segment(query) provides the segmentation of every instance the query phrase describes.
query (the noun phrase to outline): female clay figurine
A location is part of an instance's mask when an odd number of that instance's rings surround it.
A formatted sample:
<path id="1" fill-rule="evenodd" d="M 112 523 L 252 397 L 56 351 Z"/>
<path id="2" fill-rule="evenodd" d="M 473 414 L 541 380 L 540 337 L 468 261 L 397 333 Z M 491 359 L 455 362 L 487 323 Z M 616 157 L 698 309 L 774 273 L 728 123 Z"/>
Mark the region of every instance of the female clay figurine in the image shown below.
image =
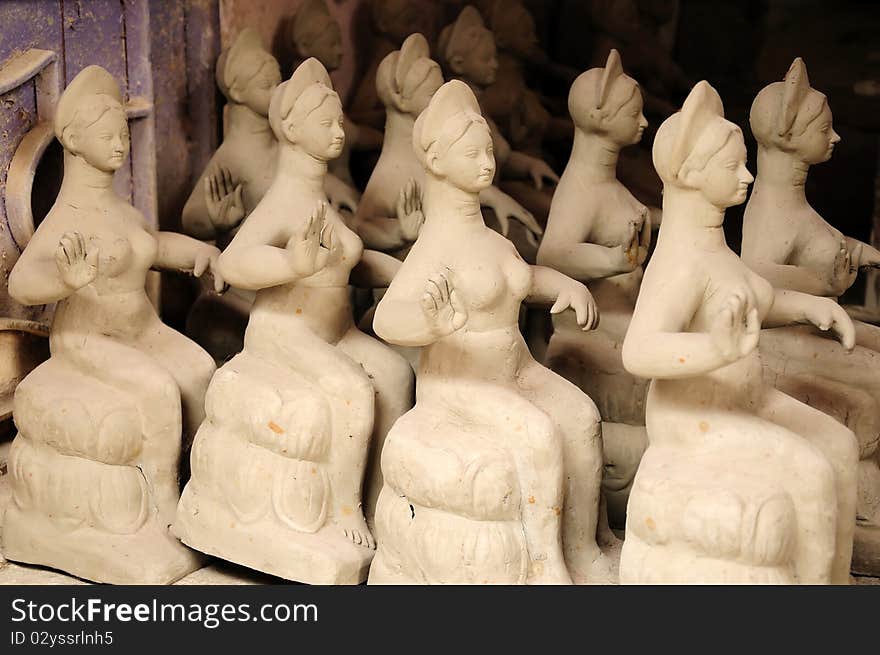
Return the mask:
<path id="1" fill-rule="evenodd" d="M 852 432 L 826 415 L 765 384 L 757 345 L 761 326 L 807 322 L 837 334 L 846 348 L 852 348 L 854 336 L 850 317 L 832 300 L 774 288 L 751 270 L 726 246 L 723 229 L 725 208 L 743 202 L 752 177 L 745 166 L 746 152 L 740 128 L 724 119 L 721 99 L 707 82 L 698 83 L 680 110 L 660 126 L 653 147 L 654 163 L 664 184 L 663 221 L 623 346 L 623 364 L 632 374 L 651 379 L 646 411 L 649 442 L 630 494 L 620 572 L 621 583 L 669 582 L 847 584 L 855 515 L 857 445 Z"/>
<path id="2" fill-rule="evenodd" d="M 539 155 L 546 139 L 567 141 L 571 137 L 572 127 L 568 117 L 554 117 L 543 105 L 541 97 L 527 83 L 525 69 L 526 63 L 548 59 L 540 47 L 533 17 L 520 0 L 484 0 L 480 5 L 489 28 L 494 34 L 499 51 L 499 66 L 494 83 L 487 87 L 481 97 L 481 104 L 507 137 L 515 149 Z"/>
<path id="3" fill-rule="evenodd" d="M 269 124 L 268 113 L 271 94 L 281 81 L 278 62 L 264 48 L 259 32 L 252 28 L 245 28 L 219 57 L 216 66 L 216 79 L 219 88 L 227 100 L 225 118 L 226 128 L 223 142 L 214 154 L 196 184 L 183 210 L 182 219 L 183 231 L 196 238 L 215 241 L 222 249 L 228 244 L 242 220 L 254 209 L 268 189 L 274 177 L 277 158 L 277 140 Z M 220 297 L 206 289 L 193 305 L 187 320 L 187 333 L 209 351 L 219 363 L 225 361 L 241 350 L 243 334 L 253 299 L 253 293 L 233 288 Z M 324 181 L 331 205 L 356 207 L 358 192 L 329 174 Z"/>
<path id="4" fill-rule="evenodd" d="M 377 92 L 377 75 L 380 64 L 390 53 L 401 48 L 406 38 L 413 34 L 429 34 L 431 25 L 431 3 L 424 0 L 368 0 L 372 37 L 368 52 L 364 52 L 361 58 L 368 61 L 351 102 L 350 111 L 351 118 L 361 125 L 367 125 L 377 129 L 382 129 L 386 119 L 383 104 Z"/>
<path id="5" fill-rule="evenodd" d="M 338 22 L 330 13 L 324 0 L 305 0 L 298 8 L 293 20 L 289 22 L 287 40 L 295 53 L 293 69 L 297 67 L 306 59 L 314 57 L 331 73 L 339 68 L 342 62 L 343 50 L 341 30 Z M 329 163 L 329 171 L 342 183 L 347 187 L 351 196 L 346 204 L 352 209 L 356 209 L 359 198 L 350 170 L 350 156 L 352 148 L 360 150 L 380 150 L 383 136 L 381 132 L 370 127 L 356 125 L 346 117 L 344 128 L 346 135 L 345 145 L 340 156 Z"/>
<path id="6" fill-rule="evenodd" d="M 181 455 L 204 416 L 204 393 L 215 367 L 209 355 L 191 341 L 161 323 L 143 288 L 150 268 L 191 271 L 198 276 L 210 267 L 219 286 L 223 281 L 213 268 L 219 253 L 216 248 L 180 234 L 154 231 L 135 208 L 112 192 L 112 179 L 128 154 L 129 132 L 120 89 L 110 73 L 91 65 L 78 74 L 63 93 L 56 110 L 55 131 L 64 148 L 64 179 L 56 202 L 31 239 L 9 278 L 9 291 L 14 298 L 25 305 L 57 304 L 50 337 L 51 357 L 18 385 L 13 413 L 19 432 L 11 448 L 9 467 L 14 495 L 5 514 L 2 549 L 9 559 L 55 567 L 90 580 L 115 583 L 171 583 L 196 569 L 200 559 L 169 534 L 179 497 L 178 468 Z"/>
<path id="7" fill-rule="evenodd" d="M 549 268 L 527 266 L 511 243 L 483 224 L 478 194 L 490 185 L 495 171 L 491 133 L 471 90 L 455 79 L 440 88 L 415 123 L 412 143 L 425 169 L 425 221 L 418 239 L 376 310 L 374 331 L 390 343 L 423 347 L 418 377 L 416 406 L 393 425 L 381 457 L 385 483 L 376 512 L 378 550 L 370 572 L 370 583 L 563 583 L 608 580 L 611 576 L 608 559 L 595 544 L 602 459 L 598 411 L 586 395 L 536 362 L 527 349 L 517 324 L 520 305 L 526 297 L 553 304 L 553 314 L 572 307 L 582 328 L 591 330 L 598 317 L 587 288 Z"/>
<path id="8" fill-rule="evenodd" d="M 824 95 L 810 87 L 804 62 L 799 58 L 795 60 L 783 81 L 766 86 L 756 97 L 750 113 L 751 128 L 759 145 L 757 182 L 745 212 L 742 249 L 744 261 L 776 287 L 836 299 L 852 284 L 861 268 L 880 266 L 880 253 L 875 248 L 847 237 L 825 221 L 807 202 L 804 186 L 810 165 L 827 161 L 840 138 L 832 128 L 832 115 Z M 767 366 L 768 382 L 847 423 L 856 432 L 860 443 L 858 519 L 855 540 L 854 569 L 867 573 L 880 573 L 880 473 L 877 436 L 880 425 L 880 327 L 855 322 L 856 346 L 852 353 L 846 353 L 840 345 L 808 326 L 764 331 L 760 342 Z"/>
<path id="9" fill-rule="evenodd" d="M 460 79 L 469 85 L 479 100 L 485 88 L 494 83 L 499 65 L 494 35 L 486 27 L 478 11 L 468 4 L 462 11 L 454 23 L 445 27 L 440 36 L 437 49 L 440 62 L 455 79 Z M 549 212 L 552 190 L 543 191 L 545 179 L 555 184 L 560 180 L 547 163 L 541 159 L 513 149 L 492 119 L 487 119 L 492 130 L 495 147 L 495 157 L 502 172 L 512 179 L 504 181 L 501 186 L 531 210 L 544 223 Z M 532 177 L 533 186 L 523 180 L 527 177 Z"/>
<path id="10" fill-rule="evenodd" d="M 367 250 L 328 204 L 322 188 L 328 161 L 340 153 L 344 140 L 342 108 L 325 69 L 314 59 L 308 59 L 273 94 L 268 116 L 279 143 L 276 179 L 220 258 L 221 269 L 234 286 L 257 291 L 242 352 L 221 368 L 213 378 L 206 397 L 207 417 L 196 437 L 192 455 L 192 477 L 183 492 L 174 529 L 181 539 L 199 550 L 291 580 L 315 583 L 356 583 L 364 581 L 375 543 L 364 518 L 360 495 L 371 441 L 378 447 L 391 424 L 411 406 L 412 372 L 408 364 L 385 346 L 360 332 L 353 324 L 348 287 L 350 275 L 352 283 L 387 286 L 398 265 L 395 259 Z"/>
<path id="11" fill-rule="evenodd" d="M 620 149 L 638 143 L 647 124 L 642 111 L 642 98 L 638 83 L 624 74 L 617 50 L 612 50 L 605 67 L 588 70 L 576 79 L 569 94 L 569 109 L 576 128 L 572 153 L 554 197 L 546 232 L 538 252 L 538 261 L 588 285 L 601 310 L 603 319 L 596 331 L 584 332 L 565 313 L 553 317 L 554 328 L 545 359 L 549 368 L 571 381 L 597 402 L 603 421 L 603 441 L 607 464 L 605 486 L 611 522 L 622 526 L 629 488 L 639 460 L 647 445 L 644 418 L 644 402 L 648 381 L 630 375 L 622 366 L 620 351 L 635 303 L 652 230 L 648 210 L 617 180 L 616 169 Z"/>
<path id="12" fill-rule="evenodd" d="M 376 77 L 377 90 L 386 108 L 386 126 L 382 152 L 365 190 L 355 216 L 355 223 L 359 234 L 367 246 L 403 257 L 416 237 L 423 220 L 422 201 L 422 187 L 425 182 L 425 171 L 413 148 L 413 124 L 444 80 L 439 65 L 431 59 L 427 42 L 421 34 L 411 34 L 398 52 L 394 51 L 383 60 Z M 480 192 L 480 200 L 495 211 L 502 233 L 507 234 L 510 218 L 514 218 L 537 236 L 542 231 L 532 215 L 509 196 L 493 186 L 488 185 Z"/>

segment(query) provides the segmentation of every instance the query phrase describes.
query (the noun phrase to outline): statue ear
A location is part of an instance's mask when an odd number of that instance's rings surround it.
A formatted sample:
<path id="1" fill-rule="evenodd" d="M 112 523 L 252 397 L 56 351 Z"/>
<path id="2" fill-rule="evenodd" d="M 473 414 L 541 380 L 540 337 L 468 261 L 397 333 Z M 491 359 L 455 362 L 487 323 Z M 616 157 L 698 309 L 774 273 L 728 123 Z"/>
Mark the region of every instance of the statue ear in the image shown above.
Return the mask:
<path id="1" fill-rule="evenodd" d="M 242 93 L 237 84 L 233 84 L 229 89 L 229 98 L 234 102 L 241 104 L 242 102 Z"/>
<path id="2" fill-rule="evenodd" d="M 464 57 L 458 54 L 453 56 L 449 60 L 449 65 L 451 70 L 456 74 L 461 74 L 463 70 L 464 66 Z"/>
<path id="3" fill-rule="evenodd" d="M 285 120 L 282 125 L 283 131 L 288 141 L 293 144 L 297 142 L 298 133 L 297 132 L 297 128 L 294 122 L 290 120 Z"/>
<path id="4" fill-rule="evenodd" d="M 70 151 L 73 154 L 78 154 L 79 134 L 74 130 L 65 130 L 63 137 L 62 144 L 66 150 Z"/>
<path id="5" fill-rule="evenodd" d="M 682 166 L 676 176 L 676 178 L 684 187 L 693 189 L 698 187 L 700 180 L 701 171 L 696 170 L 686 161 Z"/>
<path id="6" fill-rule="evenodd" d="M 401 93 L 396 90 L 397 89 L 392 89 L 390 93 L 393 102 L 396 107 L 401 111 L 406 112 L 409 107 L 408 103 Z"/>
<path id="7" fill-rule="evenodd" d="M 440 161 L 439 155 L 434 148 L 431 148 L 427 154 L 426 161 L 426 166 L 430 172 L 439 177 L 445 177 Z"/>

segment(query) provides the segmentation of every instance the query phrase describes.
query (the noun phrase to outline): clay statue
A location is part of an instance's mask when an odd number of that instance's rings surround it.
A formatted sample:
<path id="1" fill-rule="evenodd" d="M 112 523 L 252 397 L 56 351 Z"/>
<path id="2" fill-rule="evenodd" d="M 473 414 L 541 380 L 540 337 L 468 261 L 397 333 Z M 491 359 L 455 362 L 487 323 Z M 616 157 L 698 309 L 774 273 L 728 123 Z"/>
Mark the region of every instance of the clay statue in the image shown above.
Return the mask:
<path id="1" fill-rule="evenodd" d="M 363 582 L 374 551 L 374 539 L 365 521 L 361 490 L 371 442 L 375 458 L 390 425 L 412 405 L 412 370 L 404 359 L 354 327 L 348 285 L 387 286 L 399 264 L 395 259 L 367 249 L 328 203 L 323 187 L 328 161 L 340 154 L 344 140 L 342 107 L 324 67 L 310 58 L 273 92 L 268 117 L 279 144 L 275 180 L 219 259 L 222 272 L 235 287 L 257 291 L 241 352 L 216 372 L 206 396 L 206 417 L 196 437 L 192 454 L 192 477 L 183 492 L 173 530 L 184 542 L 199 550 L 290 580 L 326 584 Z"/>
<path id="2" fill-rule="evenodd" d="M 626 537 L 620 563 L 620 583 L 758 583 L 847 584 L 855 519 L 857 445 L 853 433 L 834 419 L 765 384 L 758 347 L 760 328 L 804 322 L 835 333 L 847 350 L 853 348 L 854 332 L 850 318 L 833 300 L 777 289 L 749 269 L 726 245 L 723 229 L 725 208 L 744 202 L 752 176 L 745 167 L 746 151 L 740 128 L 723 118 L 723 106 L 717 93 L 705 80 L 695 86 L 680 111 L 660 125 L 653 147 L 654 164 L 663 182 L 663 220 L 623 346 L 623 365 L 634 375 L 652 379 L 645 405 L 649 443 L 637 472 L 627 507 Z"/>
<path id="3" fill-rule="evenodd" d="M 53 567 L 93 581 L 126 584 L 171 583 L 198 568 L 200 558 L 169 534 L 179 496 L 179 463 L 204 415 L 204 393 L 215 367 L 211 357 L 191 340 L 162 324 L 143 287 L 150 268 L 193 272 L 197 277 L 210 269 L 219 288 L 224 282 L 215 267 L 218 249 L 181 234 L 155 231 L 138 211 L 112 191 L 113 173 L 123 165 L 129 150 L 129 131 L 119 85 L 105 69 L 89 65 L 74 78 L 61 96 L 54 119 L 55 133 L 64 148 L 64 178 L 55 204 L 37 229 L 9 277 L 9 294 L 25 305 L 57 304 L 50 336 L 51 358 L 28 375 L 17 388 L 13 412 L 18 431 L 8 459 L 13 494 L 3 522 L 3 551 L 8 559 Z"/>
<path id="4" fill-rule="evenodd" d="M 330 72 L 337 70 L 342 63 L 343 49 L 341 30 L 338 22 L 330 13 L 324 0 L 305 0 L 298 7 L 295 15 L 288 25 L 288 40 L 295 55 L 293 69 L 310 57 L 314 57 Z M 332 200 L 334 196 L 346 197 L 344 204 L 354 212 L 360 197 L 350 171 L 350 155 L 352 149 L 378 151 L 382 142 L 381 132 L 368 126 L 358 126 L 346 117 L 344 127 L 346 134 L 345 146 L 340 156 L 329 163 L 330 175 L 325 183 L 325 189 Z"/>
<path id="5" fill-rule="evenodd" d="M 355 216 L 357 230 L 367 246 L 403 257 L 416 237 L 424 218 L 422 207 L 422 191 L 425 184 L 425 169 L 419 161 L 413 148 L 413 124 L 444 80 L 439 65 L 431 59 L 427 42 L 421 34 L 411 34 L 398 52 L 394 51 L 383 60 L 376 77 L 377 90 L 386 108 L 386 126 L 382 152 L 365 190 Z M 491 184 L 480 190 L 480 201 L 495 211 L 502 234 L 507 235 L 510 217 L 520 222 L 535 236 L 542 231 L 532 215 L 508 195 Z"/>
<path id="6" fill-rule="evenodd" d="M 803 60 L 795 60 L 783 81 L 768 85 L 758 94 L 751 108 L 750 124 L 759 146 L 757 182 L 745 212 L 742 251 L 743 259 L 776 287 L 837 299 L 854 281 L 860 269 L 880 266 L 880 253 L 875 248 L 846 236 L 825 221 L 809 204 L 804 193 L 809 166 L 827 161 L 840 138 L 832 127 L 832 116 L 825 95 L 811 88 Z M 877 450 L 880 427 L 880 328 L 856 321 L 856 346 L 852 353 L 810 326 L 779 328 L 762 332 L 761 345 L 768 383 L 837 418 L 853 429 L 859 439 L 860 459 L 858 466 L 859 489 L 853 570 L 874 575 L 880 574 L 880 455 Z"/>
<path id="7" fill-rule="evenodd" d="M 592 68 L 579 76 L 570 89 L 569 108 L 576 129 L 571 157 L 553 198 L 548 225 L 536 260 L 588 285 L 601 310 L 602 319 L 596 331 L 584 332 L 566 313 L 553 316 L 554 329 L 545 358 L 548 367 L 578 386 L 596 402 L 603 420 L 603 439 L 606 463 L 605 491 L 611 524 L 623 527 L 628 493 L 641 456 L 647 446 L 644 411 L 647 381 L 632 375 L 623 368 L 620 351 L 635 305 L 651 235 L 650 213 L 616 177 L 619 150 L 638 143 L 648 122 L 642 113 L 643 101 L 638 83 L 624 73 L 618 52 L 612 49 L 604 68 Z"/>
<path id="8" fill-rule="evenodd" d="M 499 66 L 494 83 L 487 87 L 481 97 L 481 105 L 506 136 L 515 149 L 539 156 L 546 140 L 559 140 L 567 142 L 571 138 L 572 126 L 568 117 L 554 116 L 544 105 L 542 97 L 530 87 L 526 78 L 525 66 L 532 62 L 548 59 L 545 53 L 541 50 L 533 17 L 520 0 L 484 0 L 479 6 L 497 42 Z"/>
<path id="9" fill-rule="evenodd" d="M 441 32 L 437 48 L 439 62 L 451 76 L 468 84 L 478 99 L 486 88 L 495 82 L 499 65 L 494 34 L 487 29 L 479 12 L 473 6 L 467 5 L 461 12 L 455 22 L 449 25 Z M 537 216 L 540 222 L 546 223 L 552 196 L 552 188 L 544 188 L 545 179 L 555 185 L 560 179 L 544 160 L 524 152 L 513 149 L 494 121 L 487 119 L 492 129 L 496 160 L 500 171 L 508 179 L 498 181 L 499 185 Z M 527 182 L 522 178 L 531 178 L 531 183 Z"/>
<path id="10" fill-rule="evenodd" d="M 215 240 L 222 249 L 230 241 L 241 222 L 262 199 L 274 177 L 277 154 L 277 142 L 269 124 L 268 113 L 271 94 L 281 80 L 278 63 L 264 47 L 259 33 L 254 28 L 245 28 L 219 57 L 216 66 L 217 85 L 226 98 L 224 139 L 199 178 L 183 210 L 182 219 L 183 231 L 199 239 Z M 187 333 L 209 351 L 218 362 L 224 362 L 241 350 L 243 335 L 254 294 L 234 287 L 221 297 L 205 288 L 194 304 L 187 319 Z M 358 193 L 338 178 L 328 175 L 325 180 L 325 189 L 333 207 L 356 207 Z"/>
<path id="11" fill-rule="evenodd" d="M 559 583 L 608 581 L 614 575 L 608 558 L 596 544 L 602 457 L 599 415 L 590 399 L 575 387 L 533 360 L 516 323 L 524 298 L 551 304 L 553 314 L 572 308 L 582 329 L 593 329 L 598 318 L 594 302 L 583 285 L 551 269 L 526 265 L 511 243 L 483 224 L 478 195 L 491 184 L 495 171 L 491 132 L 468 85 L 454 79 L 439 88 L 414 124 L 412 144 L 425 170 L 424 193 L 425 221 L 418 238 L 375 313 L 374 330 L 389 343 L 422 347 L 415 407 L 396 422 L 386 440 L 382 456 L 384 483 L 376 513 L 377 550 L 368 583 Z"/>
<path id="12" fill-rule="evenodd" d="M 361 57 L 369 62 L 364 68 L 362 76 L 352 99 L 349 113 L 352 119 L 361 125 L 367 125 L 377 129 L 382 129 L 385 123 L 385 110 L 377 91 L 377 72 L 382 61 L 392 52 L 401 48 L 406 38 L 413 34 L 429 34 L 431 30 L 431 18 L 430 3 L 423 0 L 368 0 L 372 37 L 372 42 Z"/>

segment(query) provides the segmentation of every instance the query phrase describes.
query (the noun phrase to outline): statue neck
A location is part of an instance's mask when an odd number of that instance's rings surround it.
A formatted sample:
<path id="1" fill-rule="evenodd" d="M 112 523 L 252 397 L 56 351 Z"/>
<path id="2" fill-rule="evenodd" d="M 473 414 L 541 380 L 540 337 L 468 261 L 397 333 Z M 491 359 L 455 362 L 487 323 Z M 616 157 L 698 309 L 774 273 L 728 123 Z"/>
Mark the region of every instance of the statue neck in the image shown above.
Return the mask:
<path id="1" fill-rule="evenodd" d="M 384 142 L 391 146 L 401 145 L 405 147 L 412 148 L 412 140 L 415 118 L 409 114 L 403 113 L 389 106 L 386 110 L 386 118 Z"/>
<path id="2" fill-rule="evenodd" d="M 783 196 L 806 203 L 805 184 L 809 169 L 809 165 L 791 154 L 778 149 L 773 149 L 759 146 L 758 155 L 757 174 L 755 184 L 756 191 L 765 189 L 778 196 Z"/>
<path id="3" fill-rule="evenodd" d="M 59 197 L 69 197 L 83 196 L 89 198 L 99 198 L 111 195 L 116 197 L 113 187 L 114 172 L 107 172 L 97 169 L 82 158 L 65 149 L 64 154 L 64 172 L 62 184 L 59 193 Z"/>
<path id="4" fill-rule="evenodd" d="M 567 168 L 573 168 L 579 178 L 585 181 L 594 182 L 605 182 L 617 179 L 617 166 L 620 150 L 620 146 L 601 134 L 585 131 L 576 127 L 571 156 Z"/>
<path id="5" fill-rule="evenodd" d="M 468 192 L 453 185 L 445 179 L 438 177 L 426 170 L 424 196 L 425 223 L 438 223 L 479 224 L 484 225 L 481 209 L 479 194 Z"/>
<path id="6" fill-rule="evenodd" d="M 261 134 L 274 138 L 274 135 L 269 124 L 268 117 L 262 115 L 254 111 L 249 107 L 243 104 L 231 102 L 228 105 L 227 113 L 230 136 L 232 133 L 244 135 Z"/>
<path id="7" fill-rule="evenodd" d="M 324 182 L 328 166 L 327 162 L 314 157 L 295 145 L 284 143 L 278 150 L 278 168 L 273 186 L 279 186 L 297 194 L 306 193 L 324 196 Z"/>
<path id="8" fill-rule="evenodd" d="M 663 221 L 658 238 L 658 248 L 661 243 L 668 242 L 687 248 L 695 247 L 702 250 L 719 250 L 727 247 L 723 226 L 726 209 L 713 206 L 698 190 L 680 188 L 664 184 L 662 205 Z"/>

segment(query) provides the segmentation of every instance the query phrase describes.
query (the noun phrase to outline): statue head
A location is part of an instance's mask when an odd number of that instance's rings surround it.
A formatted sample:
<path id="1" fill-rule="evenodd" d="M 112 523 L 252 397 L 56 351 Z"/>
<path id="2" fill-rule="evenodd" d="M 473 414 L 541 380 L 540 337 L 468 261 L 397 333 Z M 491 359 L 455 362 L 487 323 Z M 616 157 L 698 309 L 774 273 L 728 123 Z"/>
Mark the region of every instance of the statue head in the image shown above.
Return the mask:
<path id="1" fill-rule="evenodd" d="M 402 44 L 407 37 L 414 33 L 426 33 L 430 31 L 429 16 L 424 6 L 413 0 L 371 0 L 370 6 L 373 25 L 377 32 L 385 36 L 396 44 Z"/>
<path id="2" fill-rule="evenodd" d="M 763 148 L 776 149 L 791 153 L 807 164 L 821 163 L 830 159 L 834 147 L 841 139 L 832 127 L 832 114 L 825 95 L 811 87 L 804 62 L 799 56 L 794 60 L 783 81 L 773 83 L 763 88 L 756 97 L 750 110 L 750 126 L 757 141 Z"/>
<path id="3" fill-rule="evenodd" d="M 458 80 L 453 80 L 444 84 L 432 97 L 427 107 L 416 120 L 413 135 L 413 146 L 417 156 L 427 172 L 433 177 L 445 180 L 459 189 L 476 194 L 490 186 L 493 182 L 495 167 L 492 135 L 488 124 L 481 114 L 477 99 L 467 84 Z"/>
<path id="4" fill-rule="evenodd" d="M 493 32 L 498 48 L 509 52 L 519 57 L 528 58 L 538 57 L 543 54 L 540 48 L 534 18 L 520 0 L 484 0 L 480 4 L 487 22 L 489 29 Z"/>
<path id="5" fill-rule="evenodd" d="M 339 24 L 336 19 L 332 17 L 324 0 L 304 0 L 299 6 L 293 19 L 289 24 L 289 42 L 293 44 L 294 49 L 301 59 L 313 57 L 319 60 L 329 72 L 335 70 L 341 65 L 343 54 L 342 36 Z"/>
<path id="6" fill-rule="evenodd" d="M 655 167 L 665 186 L 697 191 L 714 206 L 724 208 L 742 203 L 746 197 L 748 186 L 754 179 L 746 167 L 746 150 L 742 133 L 738 126 L 725 119 L 722 102 L 717 92 L 705 81 L 701 81 L 690 92 L 681 110 L 664 121 L 658 130 L 653 147 L 653 159 Z"/>
<path id="7" fill-rule="evenodd" d="M 281 80 L 280 68 L 276 60 L 264 47 L 261 38 L 254 28 L 245 28 L 236 38 L 232 45 L 221 53 L 216 65 L 215 75 L 219 89 L 230 102 L 245 105 L 259 115 L 267 116 L 272 93 Z"/>
<path id="8" fill-rule="evenodd" d="M 296 68 L 290 79 L 278 85 L 272 95 L 269 110 L 270 125 L 279 143 L 298 147 L 316 159 L 327 162 L 341 155 L 345 138 L 343 127 L 344 118 L 340 99 L 332 87 L 332 83 L 324 66 L 316 58 L 309 58 Z"/>
<path id="9" fill-rule="evenodd" d="M 443 83 L 443 76 L 439 65 L 430 58 L 430 51 L 426 39 L 420 34 L 411 34 L 404 42 L 400 50 L 392 52 L 383 59 L 377 71 L 376 80 L 377 95 L 387 108 L 416 117 L 424 110 L 430 100 Z"/>
<path id="10" fill-rule="evenodd" d="M 437 50 L 439 59 L 447 71 L 453 76 L 462 78 L 478 86 L 485 87 L 494 83 L 498 67 L 497 50 L 493 33 L 487 29 L 479 12 L 469 4 L 462 11 L 454 23 L 444 28 L 440 35 Z"/>
<path id="11" fill-rule="evenodd" d="M 620 147 L 633 144 L 641 140 L 644 130 L 648 124 L 642 112 L 643 100 L 638 83 L 624 73 L 618 50 L 611 49 L 604 68 L 594 68 L 586 71 L 577 77 L 570 90 L 568 101 L 569 112 L 577 128 L 586 132 L 603 134 Z"/>
<path id="12" fill-rule="evenodd" d="M 130 146 L 130 136 L 127 118 L 119 85 L 110 73 L 99 66 L 90 65 L 78 73 L 63 92 L 58 103 L 54 119 L 54 128 L 56 136 L 68 152 L 83 159 L 94 168 L 110 173 L 119 169 L 127 157 Z"/>

